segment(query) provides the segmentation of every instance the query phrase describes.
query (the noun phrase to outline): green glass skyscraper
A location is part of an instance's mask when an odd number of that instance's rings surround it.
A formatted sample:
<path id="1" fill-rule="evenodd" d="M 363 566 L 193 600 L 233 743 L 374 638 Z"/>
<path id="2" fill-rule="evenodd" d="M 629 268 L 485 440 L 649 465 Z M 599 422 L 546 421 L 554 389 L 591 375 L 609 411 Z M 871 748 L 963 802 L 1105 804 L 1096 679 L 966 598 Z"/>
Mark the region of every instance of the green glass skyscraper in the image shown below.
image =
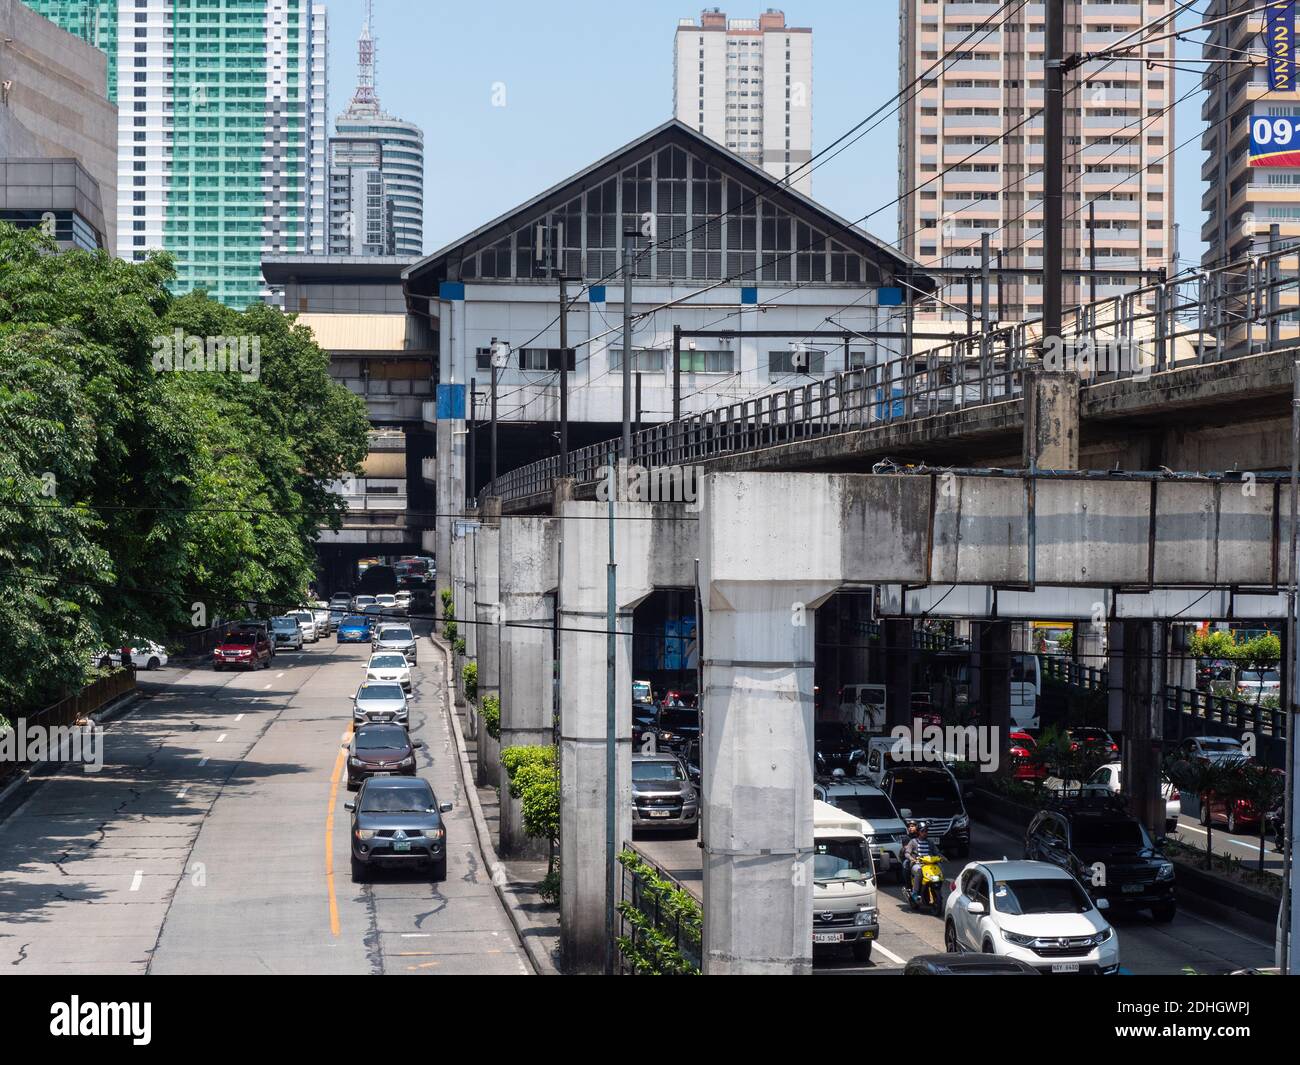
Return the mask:
<path id="1" fill-rule="evenodd" d="M 176 292 L 201 288 L 235 308 L 270 296 L 260 275 L 262 255 L 326 251 L 327 187 L 326 14 L 323 2 L 309 0 L 27 0 L 31 6 L 66 29 L 101 47 L 110 57 L 110 92 L 119 106 L 118 255 L 138 260 L 156 248 L 172 252 L 177 264 Z"/>

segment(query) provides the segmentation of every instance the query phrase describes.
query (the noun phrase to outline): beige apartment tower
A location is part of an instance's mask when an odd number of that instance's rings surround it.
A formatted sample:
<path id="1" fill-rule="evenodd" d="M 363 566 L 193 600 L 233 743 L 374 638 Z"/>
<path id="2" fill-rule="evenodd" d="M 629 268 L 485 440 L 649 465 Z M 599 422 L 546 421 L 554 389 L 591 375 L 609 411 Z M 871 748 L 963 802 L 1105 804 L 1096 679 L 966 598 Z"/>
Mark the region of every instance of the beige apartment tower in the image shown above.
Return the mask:
<path id="1" fill-rule="evenodd" d="M 925 75 L 916 90 L 905 91 L 899 126 L 900 178 L 899 247 L 926 267 L 978 268 L 983 233 L 988 231 L 995 264 L 1027 270 L 1042 269 L 1045 5 L 1042 1 L 1004 5 L 986 0 L 899 0 L 900 88 Z M 1065 268 L 1089 266 L 1089 213 L 1093 212 L 1096 267 L 1123 270 L 1174 268 L 1173 165 L 1174 130 L 1170 39 L 1143 46 L 1140 59 L 1090 62 L 1065 74 Z M 1065 55 L 1102 50 L 1173 10 L 1173 0 L 1065 0 Z M 1017 321 L 1042 315 L 1042 285 L 1034 276 L 1006 280 L 1001 295 L 1004 321 Z M 966 315 L 965 279 L 951 281 L 941 294 L 949 305 L 934 312 L 947 319 Z M 1095 279 L 1097 298 L 1118 294 L 1138 283 L 1132 276 L 1102 274 Z M 1091 298 L 1091 283 L 1067 275 L 1063 305 L 1068 308 Z M 1173 27 L 1163 25 L 1144 34 L 1152 37 Z M 997 309 L 998 289 L 994 284 L 991 302 Z"/>
<path id="2" fill-rule="evenodd" d="M 679 20 L 674 41 L 674 117 L 779 179 L 790 178 L 790 185 L 805 195 L 811 195 L 810 160 L 812 140 L 812 29 L 787 26 L 783 12 L 770 8 L 756 19 L 730 19 L 718 7 L 702 12 L 699 22 L 688 18 Z"/>

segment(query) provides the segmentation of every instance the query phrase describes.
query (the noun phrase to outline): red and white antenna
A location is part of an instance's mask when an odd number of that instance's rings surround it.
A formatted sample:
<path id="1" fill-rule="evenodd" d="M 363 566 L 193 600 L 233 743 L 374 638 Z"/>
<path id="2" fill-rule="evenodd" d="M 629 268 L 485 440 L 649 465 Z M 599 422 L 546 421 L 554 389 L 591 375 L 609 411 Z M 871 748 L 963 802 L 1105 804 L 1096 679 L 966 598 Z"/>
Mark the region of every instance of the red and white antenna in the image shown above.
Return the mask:
<path id="1" fill-rule="evenodd" d="M 375 65 L 376 43 L 370 32 L 373 18 L 373 0 L 365 0 L 366 18 L 358 43 L 358 80 L 352 103 L 354 109 L 378 111 L 379 103 L 375 87 Z"/>

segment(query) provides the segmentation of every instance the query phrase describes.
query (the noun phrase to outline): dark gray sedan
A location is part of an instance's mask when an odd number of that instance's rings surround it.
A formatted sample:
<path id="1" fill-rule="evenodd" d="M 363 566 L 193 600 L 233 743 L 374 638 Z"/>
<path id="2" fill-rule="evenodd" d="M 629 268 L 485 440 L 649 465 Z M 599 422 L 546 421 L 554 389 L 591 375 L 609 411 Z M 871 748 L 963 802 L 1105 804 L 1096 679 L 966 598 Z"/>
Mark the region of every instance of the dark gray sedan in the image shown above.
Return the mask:
<path id="1" fill-rule="evenodd" d="M 433 880 L 444 880 L 446 875 L 446 832 L 441 814 L 452 810 L 451 802 L 439 803 L 428 781 L 421 778 L 378 775 L 364 780 L 355 801 L 345 802 L 345 808 L 352 812 L 351 839 L 351 869 L 353 882 L 364 882 L 371 868 L 377 865 L 425 865 L 431 868 Z"/>

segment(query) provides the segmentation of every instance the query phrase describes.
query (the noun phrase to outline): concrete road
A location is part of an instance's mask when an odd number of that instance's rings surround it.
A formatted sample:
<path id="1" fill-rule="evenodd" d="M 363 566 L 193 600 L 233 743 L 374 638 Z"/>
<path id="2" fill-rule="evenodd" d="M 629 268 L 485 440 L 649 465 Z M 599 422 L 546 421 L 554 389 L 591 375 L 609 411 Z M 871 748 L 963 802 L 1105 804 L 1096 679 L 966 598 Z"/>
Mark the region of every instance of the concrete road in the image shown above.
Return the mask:
<path id="1" fill-rule="evenodd" d="M 0 813 L 0 973 L 525 973 L 528 965 L 484 867 L 462 786 L 446 703 L 442 658 L 426 641 L 420 649 L 410 731 L 424 742 L 419 771 L 447 801 L 448 878 L 436 884 L 425 870 L 378 872 L 368 884 L 351 883 L 343 746 L 350 730 L 350 696 L 362 678 L 369 645 L 336 645 L 331 637 L 298 653 L 280 653 L 271 669 L 244 673 L 167 669 L 140 676 L 147 700 L 106 729 L 104 769 L 94 775 L 69 765 L 27 784 Z"/>
<path id="2" fill-rule="evenodd" d="M 1157 925 L 1145 911 L 1133 914 L 1112 914 L 1110 918 L 1120 938 L 1122 971 L 1134 974 L 1179 974 L 1187 964 L 1201 971 L 1221 972 L 1225 969 L 1273 965 L 1273 944 L 1252 926 L 1237 926 L 1193 913 L 1182 906 L 1171 924 Z M 817 972 L 846 974 L 899 969 L 914 955 L 944 952 L 942 919 L 912 911 L 893 875 L 885 875 L 878 890 L 881 932 L 869 963 L 855 963 L 847 948 L 818 948 L 813 960 Z M 701 853 L 694 839 L 659 837 L 636 838 L 635 845 L 698 897 L 702 897 Z M 972 861 L 1023 857 L 1023 841 L 981 824 L 972 825 Z M 967 863 L 959 859 L 944 864 L 949 880 Z"/>

